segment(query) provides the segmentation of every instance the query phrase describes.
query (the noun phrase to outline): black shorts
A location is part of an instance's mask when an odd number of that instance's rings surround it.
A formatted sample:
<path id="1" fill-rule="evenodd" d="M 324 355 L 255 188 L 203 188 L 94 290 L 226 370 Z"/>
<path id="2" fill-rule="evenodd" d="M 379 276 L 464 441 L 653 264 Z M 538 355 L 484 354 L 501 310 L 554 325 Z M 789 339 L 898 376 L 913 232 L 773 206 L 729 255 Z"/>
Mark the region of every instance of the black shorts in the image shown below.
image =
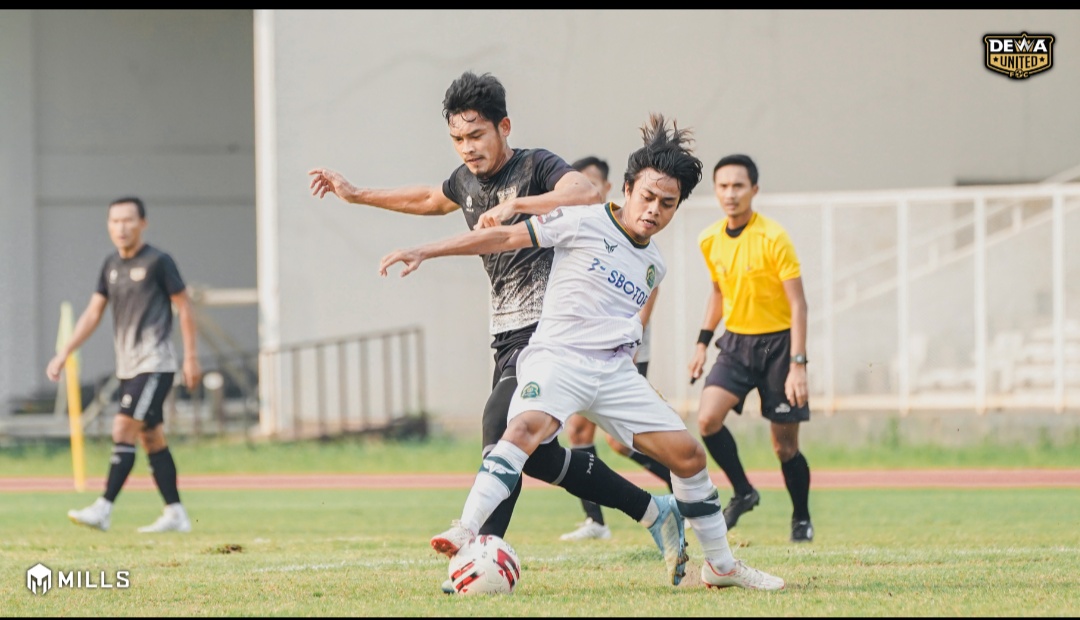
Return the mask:
<path id="1" fill-rule="evenodd" d="M 755 335 L 743 335 L 725 331 L 716 343 L 720 351 L 705 383 L 706 387 L 718 386 L 737 396 L 739 401 L 734 408 L 736 413 L 741 414 L 746 394 L 757 388 L 761 402 L 763 417 L 776 423 L 804 422 L 810 419 L 809 403 L 798 408 L 788 401 L 784 390 L 790 365 L 790 329 L 779 332 Z"/>
<path id="2" fill-rule="evenodd" d="M 535 323 L 526 327 L 501 333 L 496 335 L 490 345 L 494 352 L 495 369 L 493 373 L 492 388 L 493 390 L 509 368 L 516 367 L 516 363 L 519 353 L 529 342 L 538 325 Z"/>
<path id="3" fill-rule="evenodd" d="M 133 378 L 121 380 L 119 388 L 120 414 L 143 422 L 147 430 L 154 428 L 163 422 L 165 400 L 173 385 L 175 373 L 169 372 L 161 373 L 145 373 L 137 375 Z"/>
<path id="4" fill-rule="evenodd" d="M 510 402 L 517 387 L 516 366 L 519 353 L 528 343 L 538 324 L 533 324 L 527 327 L 497 334 L 491 344 L 494 351 L 495 367 L 492 380 L 492 390 L 485 407 L 482 420 L 482 442 L 485 449 L 493 447 L 502 436 L 507 426 L 507 416 Z"/>

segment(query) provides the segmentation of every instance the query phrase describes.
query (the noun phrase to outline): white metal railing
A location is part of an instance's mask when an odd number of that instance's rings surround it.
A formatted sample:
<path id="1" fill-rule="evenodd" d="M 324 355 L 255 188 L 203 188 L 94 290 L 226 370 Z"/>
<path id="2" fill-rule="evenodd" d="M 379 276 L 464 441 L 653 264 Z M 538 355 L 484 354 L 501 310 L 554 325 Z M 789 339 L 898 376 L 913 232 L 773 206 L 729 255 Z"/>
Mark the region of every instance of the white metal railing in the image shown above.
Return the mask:
<path id="1" fill-rule="evenodd" d="M 968 409 L 975 410 L 1048 408 L 1059 412 L 1080 407 L 1080 244 L 1066 245 L 1066 240 L 1080 238 L 1080 183 L 1037 184 L 833 193 L 760 194 L 755 201 L 756 210 L 778 220 L 790 233 L 801 261 L 810 314 L 811 397 L 816 411 L 871 410 Z M 668 330 L 657 324 L 657 338 L 670 338 L 668 354 L 680 356 L 696 336 L 708 280 L 696 241 L 699 230 L 724 216 L 707 188 L 684 203 L 662 243 L 671 268 L 664 289 L 673 289 L 670 299 L 662 292 L 658 303 L 674 306 L 676 319 Z M 694 409 L 697 390 L 675 380 L 674 397 L 685 411 Z"/>

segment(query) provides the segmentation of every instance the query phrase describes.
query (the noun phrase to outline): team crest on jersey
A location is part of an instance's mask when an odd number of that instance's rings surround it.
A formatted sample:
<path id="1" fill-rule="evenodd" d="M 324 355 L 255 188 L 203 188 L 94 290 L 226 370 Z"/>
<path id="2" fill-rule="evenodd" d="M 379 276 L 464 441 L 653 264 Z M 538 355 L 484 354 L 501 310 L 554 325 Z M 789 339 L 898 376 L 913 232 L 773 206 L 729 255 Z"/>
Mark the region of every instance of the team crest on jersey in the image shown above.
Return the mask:
<path id="1" fill-rule="evenodd" d="M 654 288 L 655 280 L 655 269 L 654 265 L 650 265 L 647 269 L 646 276 L 646 283 L 650 290 Z"/>
<path id="2" fill-rule="evenodd" d="M 518 196 L 518 189 L 515 185 L 515 187 L 511 187 L 503 188 L 497 191 L 497 195 L 500 204 L 514 199 Z"/>
<path id="3" fill-rule="evenodd" d="M 528 399 L 536 398 L 540 396 L 540 386 L 535 382 L 530 382 L 524 386 L 520 394 L 521 398 Z"/>
<path id="4" fill-rule="evenodd" d="M 604 245 L 608 253 L 613 253 L 613 251 L 617 248 L 617 244 L 611 243 L 608 242 L 607 239 L 603 239 Z"/>
<path id="5" fill-rule="evenodd" d="M 471 195 L 466 198 L 465 204 L 463 205 L 465 210 L 471 212 L 474 210 L 473 203 L 473 199 Z"/>
<path id="6" fill-rule="evenodd" d="M 142 281 L 146 276 L 146 267 L 134 267 L 129 272 L 129 276 L 132 281 L 137 282 Z"/>
<path id="7" fill-rule="evenodd" d="M 110 271 L 109 276 L 109 282 L 112 283 L 116 283 L 118 278 L 118 270 L 114 269 Z"/>

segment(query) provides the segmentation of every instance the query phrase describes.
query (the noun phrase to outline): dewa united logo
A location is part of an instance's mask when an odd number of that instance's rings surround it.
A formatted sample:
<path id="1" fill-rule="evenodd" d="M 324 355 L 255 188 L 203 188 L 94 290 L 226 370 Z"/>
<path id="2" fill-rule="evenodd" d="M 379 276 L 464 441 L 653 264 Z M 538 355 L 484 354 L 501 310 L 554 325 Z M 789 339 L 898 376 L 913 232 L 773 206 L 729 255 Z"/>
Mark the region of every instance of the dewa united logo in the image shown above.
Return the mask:
<path id="1" fill-rule="evenodd" d="M 988 34 L 984 36 L 986 66 L 990 70 L 1004 74 L 1012 79 L 1025 79 L 1037 73 L 1050 69 L 1053 63 L 1053 35 L 1045 34 L 1028 35 L 1026 32 L 1018 34 Z"/>

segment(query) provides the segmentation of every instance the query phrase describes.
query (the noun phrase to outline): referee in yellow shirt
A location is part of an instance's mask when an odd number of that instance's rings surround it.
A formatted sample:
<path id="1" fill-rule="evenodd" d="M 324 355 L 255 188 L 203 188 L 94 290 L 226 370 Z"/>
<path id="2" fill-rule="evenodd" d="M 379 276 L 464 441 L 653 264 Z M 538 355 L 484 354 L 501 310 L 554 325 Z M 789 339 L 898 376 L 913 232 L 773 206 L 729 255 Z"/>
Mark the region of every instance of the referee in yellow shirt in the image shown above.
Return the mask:
<path id="1" fill-rule="evenodd" d="M 702 375 L 709 345 L 722 318 L 726 330 L 716 343 L 720 351 L 706 378 L 699 405 L 698 424 L 704 445 L 732 484 L 734 495 L 723 511 L 729 531 L 743 514 L 761 502 L 759 494 L 749 481 L 740 460 L 734 438 L 723 423 L 731 409 L 741 415 L 746 394 L 757 388 L 764 417 L 771 422 L 771 438 L 792 503 L 791 542 L 811 542 L 814 534 L 808 507 L 810 468 L 798 445 L 799 424 L 810 419 L 806 364 L 807 309 L 798 257 L 785 229 L 775 221 L 753 210 L 752 201 L 759 190 L 757 165 L 744 153 L 722 157 L 713 169 L 714 192 L 726 217 L 703 230 L 698 240 L 713 283 L 693 360 L 688 364 L 692 383 Z"/>

